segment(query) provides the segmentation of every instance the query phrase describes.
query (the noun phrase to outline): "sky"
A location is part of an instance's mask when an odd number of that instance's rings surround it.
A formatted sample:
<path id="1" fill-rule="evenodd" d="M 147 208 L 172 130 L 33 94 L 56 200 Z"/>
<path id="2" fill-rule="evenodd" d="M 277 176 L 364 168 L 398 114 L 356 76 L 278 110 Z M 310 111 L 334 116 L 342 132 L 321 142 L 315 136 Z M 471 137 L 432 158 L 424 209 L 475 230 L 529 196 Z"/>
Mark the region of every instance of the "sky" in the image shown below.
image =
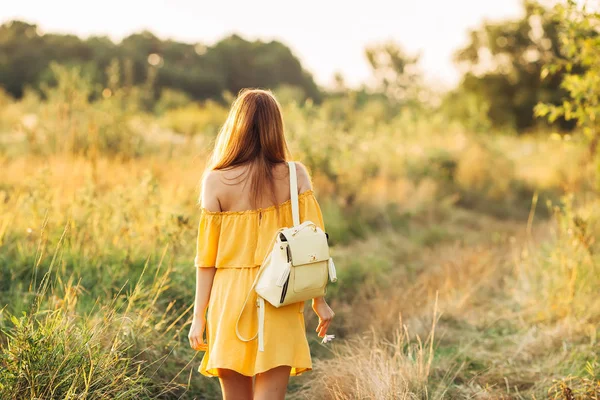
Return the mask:
<path id="1" fill-rule="evenodd" d="M 117 41 L 131 33 L 147 30 L 164 39 L 168 38 L 193 43 L 201 42 L 209 45 L 230 34 L 236 33 L 247 39 L 278 40 L 288 45 L 319 84 L 325 86 L 331 86 L 335 72 L 340 72 L 349 86 L 357 86 L 369 80 L 371 73 L 363 51 L 368 45 L 392 40 L 397 42 L 410 53 L 421 53 L 420 67 L 429 83 L 446 88 L 454 86 L 459 81 L 460 73 L 451 60 L 454 51 L 468 43 L 468 32 L 486 20 L 498 21 L 519 16 L 523 14 L 520 0 L 317 0 L 291 1 L 277 0 L 228 1 L 180 0 L 105 0 L 101 1 L 83 0 L 0 0 L 0 24 L 14 18 L 37 24 L 42 32 L 71 33 L 84 37 L 91 35 L 106 35 Z"/>

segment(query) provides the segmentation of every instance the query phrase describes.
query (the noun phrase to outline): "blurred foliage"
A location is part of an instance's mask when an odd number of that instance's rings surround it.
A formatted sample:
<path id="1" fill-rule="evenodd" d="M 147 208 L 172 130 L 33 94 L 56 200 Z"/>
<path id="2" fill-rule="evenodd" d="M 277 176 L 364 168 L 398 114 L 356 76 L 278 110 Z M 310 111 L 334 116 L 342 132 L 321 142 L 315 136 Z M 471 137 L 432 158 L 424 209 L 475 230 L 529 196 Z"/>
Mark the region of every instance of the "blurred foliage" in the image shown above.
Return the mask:
<path id="1" fill-rule="evenodd" d="M 26 87 L 40 88 L 45 81 L 53 80 L 50 65 L 53 60 L 64 64 L 81 66 L 94 84 L 98 83 L 103 88 L 109 85 L 104 72 L 115 59 L 129 67 L 121 72 L 121 79 L 130 85 L 140 85 L 147 81 L 150 75 L 155 74 L 156 99 L 165 88 L 183 92 L 195 100 L 210 99 L 222 100 L 224 92 L 238 93 L 244 87 L 258 87 L 275 88 L 284 84 L 298 87 L 302 92 L 304 98 L 321 99 L 321 94 L 310 74 L 303 69 L 301 64 L 288 47 L 279 42 L 247 41 L 236 35 L 222 39 L 213 46 L 206 46 L 200 43 L 190 44 L 160 39 L 147 31 L 130 35 L 117 44 L 105 37 L 93 37 L 83 40 L 73 35 L 41 34 L 36 25 L 20 21 L 11 21 L 0 26 L 0 83 L 13 97 L 21 97 Z"/>
<path id="2" fill-rule="evenodd" d="M 365 55 L 372 71 L 370 82 L 355 90 L 347 88 L 340 73 L 336 75 L 334 87 L 323 93 L 288 47 L 279 42 L 248 41 L 236 35 L 228 36 L 210 47 L 200 43 L 190 44 L 161 39 L 146 31 L 130 35 L 117 44 L 105 37 L 91 37 L 84 40 L 72 35 L 40 34 L 36 25 L 20 21 L 12 21 L 0 26 L 0 84 L 10 96 L 20 98 L 29 87 L 42 92 L 43 87 L 56 85 L 55 76 L 50 66 L 53 60 L 65 66 L 77 66 L 92 84 L 91 99 L 100 98 L 111 85 L 111 76 L 105 72 L 118 65 L 118 79 L 125 87 L 140 88 L 138 105 L 143 111 L 164 114 L 171 111 L 167 119 L 177 126 L 176 131 L 192 137 L 198 131 L 197 122 L 188 120 L 190 101 L 213 100 L 220 104 L 229 103 L 231 95 L 246 87 L 263 87 L 275 90 L 282 103 L 302 104 L 308 100 L 319 105 L 325 98 L 350 97 L 349 101 L 355 105 L 376 104 L 377 99 L 387 103 L 384 114 L 388 117 L 402 112 L 407 108 L 436 108 L 440 102 L 433 89 L 427 87 L 418 66 L 420 55 L 409 54 L 397 43 L 390 41 L 372 44 L 365 49 Z M 545 65 L 556 63 L 561 57 L 560 19 L 555 8 L 548 8 L 535 0 L 523 0 L 524 16 L 513 20 L 485 23 L 478 29 L 472 31 L 470 43 L 456 52 L 455 59 L 465 72 L 459 87 L 444 96 L 440 107 L 448 117 L 459 122 L 473 132 L 508 131 L 524 132 L 544 123 L 535 119 L 534 106 L 539 103 L 560 107 L 568 88 L 561 84 L 566 68 L 545 69 Z M 562 130 L 571 130 L 576 123 L 564 113 L 554 112 L 553 122 Z M 573 63 L 568 73 L 575 77 L 580 76 L 591 66 L 580 60 Z"/>
<path id="3" fill-rule="evenodd" d="M 371 67 L 375 81 L 375 89 L 380 93 L 384 93 L 388 100 L 396 102 L 405 103 L 411 102 L 419 104 L 421 101 L 418 94 L 423 90 L 421 79 L 421 75 L 417 68 L 419 56 L 408 55 L 397 43 L 389 41 L 381 44 L 370 45 L 365 51 L 366 57 Z"/>
<path id="4" fill-rule="evenodd" d="M 551 123 L 562 117 L 568 121 L 575 121 L 589 141 L 590 156 L 595 156 L 600 136 L 600 13 L 590 11 L 584 6 L 579 6 L 574 1 L 570 0 L 565 4 L 560 3 L 555 6 L 556 19 L 559 25 L 559 32 L 561 57 L 549 61 L 542 71 L 542 76 L 551 79 L 555 76 L 561 76 L 561 87 L 566 93 L 563 100 L 560 104 L 542 103 L 538 104 L 535 110 L 538 116 L 546 117 Z M 578 65 L 586 70 L 583 74 L 577 73 Z"/>
<path id="5" fill-rule="evenodd" d="M 467 121 L 485 112 L 491 124 L 496 127 L 504 127 L 522 132 L 536 125 L 533 109 L 538 102 L 559 104 L 564 94 L 561 88 L 562 72 L 542 80 L 542 72 L 545 64 L 559 56 L 560 50 L 558 30 L 560 26 L 554 16 L 554 12 L 535 1 L 524 0 L 524 16 L 517 19 L 498 22 L 486 22 L 477 30 L 470 31 L 470 44 L 455 53 L 455 60 L 466 70 L 458 89 L 450 95 L 454 114 L 458 116 L 467 116 Z M 558 118 L 557 122 L 561 129 L 573 129 L 574 123 Z M 478 118 L 480 122 L 475 122 L 475 126 L 480 129 L 487 129 L 485 120 Z M 473 97 L 482 103 L 478 107 L 474 104 Z M 463 96 L 467 96 L 463 102 L 455 103 Z M 581 73 L 581 70 L 574 69 L 573 73 Z"/>
<path id="6" fill-rule="evenodd" d="M 177 133 L 191 137 L 197 134 L 202 134 L 209 137 L 215 137 L 220 127 L 226 119 L 228 110 L 214 102 L 209 100 L 200 105 L 192 103 L 168 110 L 163 114 L 159 121 L 162 126 L 172 130 Z"/>
<path id="7" fill-rule="evenodd" d="M 21 127 L 27 136 L 28 146 L 32 152 L 42 154 L 60 153 L 65 152 L 85 155 L 93 159 L 100 153 L 127 158 L 141 155 L 142 137 L 132 126 L 131 116 L 136 113 L 144 102 L 147 91 L 120 85 L 118 64 L 112 63 L 109 69 L 110 85 L 97 100 L 91 102 L 92 84 L 89 78 L 83 75 L 80 67 L 68 68 L 54 63 L 50 65 L 55 86 L 43 84 L 41 88 L 45 101 L 41 102 L 36 113 L 29 114 L 28 119 Z"/>
<path id="8" fill-rule="evenodd" d="M 476 133 L 481 133 L 486 134 L 491 132 L 493 128 L 499 129 L 493 126 L 489 116 L 490 106 L 489 102 L 478 95 L 472 92 L 463 91 L 459 89 L 448 93 L 443 98 L 441 108 L 451 119 L 459 121 L 470 131 Z"/>
<path id="9" fill-rule="evenodd" d="M 406 189 L 460 194 L 459 204 L 474 208 L 484 207 L 488 212 L 503 215 L 521 216 L 526 209 L 514 205 L 528 202 L 536 186 L 553 196 L 562 192 L 559 182 L 571 188 L 579 187 L 586 172 L 576 173 L 570 170 L 571 163 L 556 165 L 547 161 L 544 170 L 531 170 L 540 160 L 534 160 L 526 140 L 507 142 L 508 138 L 500 135 L 493 139 L 489 136 L 476 138 L 459 123 L 449 121 L 446 113 L 441 110 L 390 101 L 382 94 L 353 91 L 346 94 L 329 96 L 318 105 L 308 101 L 302 102 L 297 91 L 283 85 L 280 89 L 288 136 L 294 158 L 302 160 L 321 179 L 329 197 L 343 209 L 340 220 L 353 213 L 363 215 L 356 226 L 339 225 L 338 232 L 344 232 L 345 240 L 364 235 L 363 221 L 372 227 L 379 226 L 381 213 L 395 213 L 387 207 L 403 202 L 392 194 L 397 189 L 404 197 Z M 106 70 L 108 84 L 99 97 L 93 97 L 94 85 L 82 68 L 51 65 L 53 85 L 42 85 L 42 98 L 29 95 L 17 102 L 5 96 L 8 107 L 0 109 L 0 120 L 12 120 L 1 137 L 0 148 L 13 155 L 28 153 L 40 155 L 67 154 L 84 156 L 93 162 L 105 156 L 123 159 L 139 158 L 157 153 L 173 156 L 181 153 L 180 145 L 188 146 L 188 151 L 207 152 L 227 114 L 227 108 L 211 100 L 194 102 L 181 92 L 166 90 L 155 105 L 156 115 L 145 112 L 151 80 L 141 86 L 131 86 L 120 80 L 122 65 L 114 60 Z M 567 143 L 545 144 L 534 140 L 532 144 L 547 151 L 557 151 L 557 163 L 570 151 L 571 156 L 578 157 Z M 364 206 L 373 202 L 372 194 L 382 190 L 379 211 L 361 213 Z M 505 171 L 502 176 L 495 175 L 498 170 Z M 404 188 L 393 189 L 396 184 Z"/>

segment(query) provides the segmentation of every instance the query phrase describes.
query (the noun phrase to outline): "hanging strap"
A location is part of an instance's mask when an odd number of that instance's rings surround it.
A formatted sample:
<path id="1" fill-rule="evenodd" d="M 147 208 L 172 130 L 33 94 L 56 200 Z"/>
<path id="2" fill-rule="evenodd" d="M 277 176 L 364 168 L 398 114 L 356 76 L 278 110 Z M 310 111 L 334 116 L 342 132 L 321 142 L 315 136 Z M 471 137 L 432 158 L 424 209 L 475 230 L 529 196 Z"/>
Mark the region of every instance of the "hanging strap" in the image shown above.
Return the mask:
<path id="1" fill-rule="evenodd" d="M 258 329 L 257 333 L 258 337 L 258 350 L 262 352 L 264 349 L 264 332 L 265 310 L 265 302 L 263 298 L 259 296 L 257 301 L 258 303 Z"/>
<path id="2" fill-rule="evenodd" d="M 261 273 L 265 264 L 263 264 L 260 268 L 254 281 L 247 295 L 239 314 L 237 319 L 235 328 L 238 339 L 244 342 L 249 342 L 257 338 L 260 330 L 260 326 L 256 334 L 249 338 L 243 337 L 239 330 L 239 323 L 249 300 L 253 293 Z M 257 306 L 261 305 L 257 300 Z"/>
<path id="3" fill-rule="evenodd" d="M 296 226 L 300 224 L 299 211 L 298 197 L 298 193 L 297 176 L 295 163 L 292 161 L 288 161 L 289 168 L 290 182 L 290 191 L 291 205 L 292 211 L 293 225 Z"/>
<path id="4" fill-rule="evenodd" d="M 247 338 L 242 335 L 239 330 L 239 323 L 247 304 L 255 290 L 254 290 L 258 282 L 260 276 L 268 262 L 271 252 L 269 251 L 265 256 L 253 283 L 246 297 L 237 319 L 235 328 L 238 339 L 244 342 L 250 342 L 258 337 L 259 351 L 264 351 L 264 319 L 265 307 L 264 300 L 259 295 L 257 299 L 258 315 L 258 330 L 251 338 Z M 270 244 L 267 248 L 272 248 L 279 234 L 284 228 L 280 228 L 276 233 Z"/>

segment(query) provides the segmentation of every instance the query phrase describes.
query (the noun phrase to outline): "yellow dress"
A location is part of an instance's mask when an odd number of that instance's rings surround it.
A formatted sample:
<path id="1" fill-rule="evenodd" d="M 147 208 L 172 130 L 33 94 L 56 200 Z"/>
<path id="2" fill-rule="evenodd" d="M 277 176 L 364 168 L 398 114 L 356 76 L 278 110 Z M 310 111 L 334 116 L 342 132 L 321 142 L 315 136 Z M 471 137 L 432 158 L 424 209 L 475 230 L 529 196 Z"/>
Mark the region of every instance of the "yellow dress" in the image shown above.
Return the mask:
<path id="1" fill-rule="evenodd" d="M 289 199 L 278 206 L 279 214 L 275 206 L 247 211 L 214 212 L 201 208 L 195 263 L 196 267 L 216 267 L 208 308 L 206 333 L 208 346 L 198 371 L 207 376 L 218 376 L 218 368 L 233 370 L 248 377 L 283 365 L 292 366 L 290 375 L 295 376 L 313 368 L 305 331 L 304 314 L 304 302 L 291 304 L 277 309 L 266 302 L 264 333 L 264 352 L 259 352 L 257 341 L 243 342 L 236 335 L 235 326 L 237 318 L 265 255 L 270 251 L 269 247 L 278 228 L 292 226 L 291 203 Z M 324 229 L 321 210 L 312 190 L 308 190 L 298 195 L 301 222 L 309 220 Z M 240 321 L 240 333 L 246 337 L 251 337 L 256 333 L 258 325 L 257 320 L 256 295 L 254 292 Z"/>

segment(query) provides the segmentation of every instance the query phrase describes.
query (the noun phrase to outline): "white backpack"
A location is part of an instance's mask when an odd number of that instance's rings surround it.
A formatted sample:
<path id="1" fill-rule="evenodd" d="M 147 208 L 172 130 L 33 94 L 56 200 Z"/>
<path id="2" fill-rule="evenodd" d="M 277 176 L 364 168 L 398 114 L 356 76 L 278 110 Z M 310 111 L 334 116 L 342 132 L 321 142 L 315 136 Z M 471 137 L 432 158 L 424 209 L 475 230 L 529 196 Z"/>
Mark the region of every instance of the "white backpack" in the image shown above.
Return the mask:
<path id="1" fill-rule="evenodd" d="M 324 296 L 329 278 L 333 283 L 337 280 L 335 267 L 329 251 L 326 233 L 312 221 L 305 221 L 300 225 L 296 171 L 294 162 L 288 162 L 290 178 L 290 189 L 293 226 L 289 228 L 282 228 L 277 231 L 272 242 L 272 250 L 267 254 L 260 267 L 259 271 L 241 310 L 236 323 L 236 334 L 241 341 L 248 342 L 257 338 L 259 351 L 264 351 L 265 300 L 276 308 L 322 296 Z M 244 338 L 239 331 L 239 322 L 254 289 L 257 293 L 258 321 L 258 332 L 251 338 Z"/>

